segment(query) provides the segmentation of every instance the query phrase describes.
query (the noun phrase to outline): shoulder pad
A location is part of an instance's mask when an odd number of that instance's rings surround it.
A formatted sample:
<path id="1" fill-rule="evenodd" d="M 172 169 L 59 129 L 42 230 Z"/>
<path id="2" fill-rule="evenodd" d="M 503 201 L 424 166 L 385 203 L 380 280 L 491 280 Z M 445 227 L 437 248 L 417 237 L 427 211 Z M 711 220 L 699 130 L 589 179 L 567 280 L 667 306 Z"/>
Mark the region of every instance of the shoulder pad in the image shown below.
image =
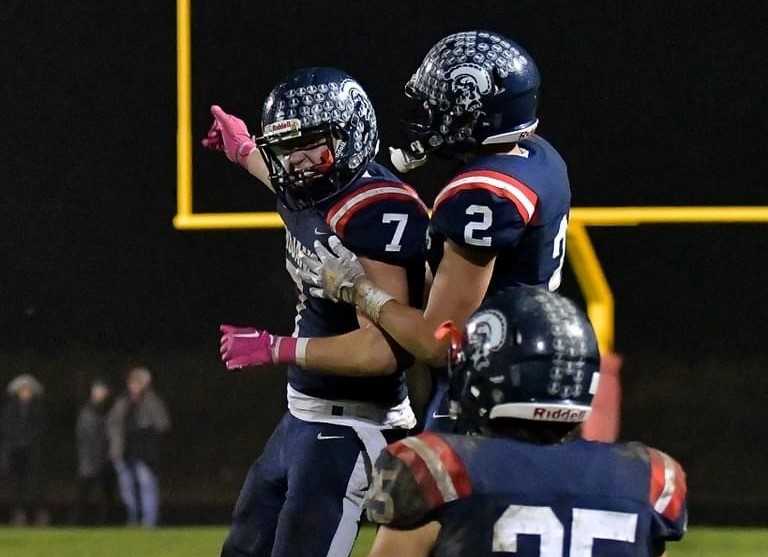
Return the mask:
<path id="1" fill-rule="evenodd" d="M 538 201 L 538 195 L 527 185 L 520 180 L 507 174 L 491 170 L 474 169 L 460 174 L 453 178 L 441 191 L 435 199 L 434 210 L 438 209 L 440 205 L 464 191 L 483 191 L 491 193 L 500 199 L 511 203 L 517 210 L 523 222 L 527 225 L 533 219 Z"/>
<path id="2" fill-rule="evenodd" d="M 458 244 L 473 248 L 510 249 L 517 245 L 527 225 L 535 216 L 539 197 L 522 182 L 508 175 L 488 170 L 473 170 L 458 175 L 437 196 L 432 217 L 433 226 L 436 231 Z"/>
<path id="3" fill-rule="evenodd" d="M 472 487 L 465 466 L 451 446 L 436 433 L 426 432 L 414 437 L 409 437 L 386 448 L 377 460 L 374 472 L 373 484 L 366 497 L 367 514 L 370 521 L 396 528 L 415 528 L 431 520 L 431 514 L 445 504 L 471 495 Z"/>
<path id="4" fill-rule="evenodd" d="M 396 263 L 418 257 L 424 257 L 426 252 L 426 231 L 429 223 L 427 208 L 416 192 L 409 186 L 400 182 L 383 180 L 376 180 L 343 195 L 326 213 L 326 222 L 336 235 L 340 237 L 349 248 L 359 255 L 366 256 L 373 259 Z"/>
<path id="5" fill-rule="evenodd" d="M 687 487 L 685 473 L 679 463 L 663 452 L 646 446 L 649 460 L 650 472 L 649 502 L 658 514 L 671 521 L 677 521 L 685 511 L 685 506 Z"/>

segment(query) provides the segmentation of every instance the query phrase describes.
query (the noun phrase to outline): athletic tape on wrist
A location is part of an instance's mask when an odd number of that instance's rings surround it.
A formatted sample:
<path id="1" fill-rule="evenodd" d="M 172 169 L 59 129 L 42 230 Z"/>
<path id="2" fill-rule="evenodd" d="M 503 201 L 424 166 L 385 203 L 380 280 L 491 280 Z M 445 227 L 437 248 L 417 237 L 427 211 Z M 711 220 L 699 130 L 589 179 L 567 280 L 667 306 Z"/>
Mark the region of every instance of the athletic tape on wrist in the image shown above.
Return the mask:
<path id="1" fill-rule="evenodd" d="M 359 309 L 375 323 L 379 322 L 382 307 L 389 301 L 395 299 L 391 295 L 375 286 L 368 279 L 363 279 L 355 285 L 356 300 L 356 304 Z"/>
<path id="2" fill-rule="evenodd" d="M 306 351 L 309 340 L 310 339 L 301 337 L 296 339 L 297 340 L 295 350 L 295 363 L 301 367 L 305 367 L 306 363 Z"/>

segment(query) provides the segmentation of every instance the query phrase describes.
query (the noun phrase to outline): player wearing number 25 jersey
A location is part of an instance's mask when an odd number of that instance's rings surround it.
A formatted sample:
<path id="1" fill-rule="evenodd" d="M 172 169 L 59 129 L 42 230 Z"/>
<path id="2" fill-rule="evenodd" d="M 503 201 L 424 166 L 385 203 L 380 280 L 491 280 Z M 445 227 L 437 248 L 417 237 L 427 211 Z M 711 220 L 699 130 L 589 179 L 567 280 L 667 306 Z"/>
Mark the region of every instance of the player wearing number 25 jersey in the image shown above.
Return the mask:
<path id="1" fill-rule="evenodd" d="M 591 401 L 599 380 L 599 355 L 590 322 L 570 301 L 541 289 L 519 287 L 503 290 L 487 300 L 469 320 L 463 342 L 456 345 L 451 364 L 451 393 L 458 394 L 456 406 L 464 436 L 427 432 L 389 445 L 376 462 L 373 485 L 367 499 L 368 518 L 387 527 L 380 530 L 370 557 L 397 557 L 407 548 L 409 557 L 471 555 L 478 557 L 512 554 L 522 557 L 644 557 L 664 554 L 666 541 L 680 540 L 686 529 L 686 480 L 681 466 L 668 455 L 638 443 L 607 444 L 580 440 L 574 434 L 589 413 Z"/>

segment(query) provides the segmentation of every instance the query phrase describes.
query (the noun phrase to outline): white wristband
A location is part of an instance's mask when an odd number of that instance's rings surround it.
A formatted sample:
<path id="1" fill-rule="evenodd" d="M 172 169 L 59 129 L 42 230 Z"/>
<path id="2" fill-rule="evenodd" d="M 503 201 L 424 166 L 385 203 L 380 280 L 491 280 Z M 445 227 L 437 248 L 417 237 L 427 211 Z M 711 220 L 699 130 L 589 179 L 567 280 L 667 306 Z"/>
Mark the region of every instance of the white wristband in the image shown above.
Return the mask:
<path id="1" fill-rule="evenodd" d="M 310 339 L 305 337 L 301 337 L 297 339 L 296 350 L 296 364 L 302 368 L 306 366 L 306 351 L 308 343 Z"/>
<path id="2" fill-rule="evenodd" d="M 358 308 L 375 323 L 379 322 L 382 307 L 389 301 L 395 299 L 391 295 L 375 286 L 368 279 L 361 279 L 355 286 L 355 301 Z"/>

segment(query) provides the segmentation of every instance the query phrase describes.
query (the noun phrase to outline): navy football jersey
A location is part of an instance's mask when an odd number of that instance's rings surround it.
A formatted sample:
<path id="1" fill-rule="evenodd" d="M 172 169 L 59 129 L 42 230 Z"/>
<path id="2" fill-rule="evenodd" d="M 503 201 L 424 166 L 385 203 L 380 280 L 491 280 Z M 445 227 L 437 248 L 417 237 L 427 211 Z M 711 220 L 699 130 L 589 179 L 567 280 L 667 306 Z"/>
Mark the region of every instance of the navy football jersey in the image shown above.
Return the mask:
<path id="1" fill-rule="evenodd" d="M 458 245 L 474 250 L 485 250 L 496 254 L 494 269 L 487 292 L 488 297 L 504 287 L 521 285 L 540 286 L 553 291 L 560 287 L 571 196 L 566 165 L 559 153 L 542 137 L 534 135 L 518 144 L 523 154 L 493 154 L 475 158 L 452 178 L 435 199 L 430 230 L 429 263 L 435 272 L 443 255 L 444 241 L 448 239 Z M 425 428 L 436 431 L 453 432 L 453 421 L 449 415 L 445 369 L 437 369 L 432 371 L 433 389 L 424 422 Z"/>
<path id="2" fill-rule="evenodd" d="M 477 157 L 464 167 L 441 191 L 435 200 L 430 231 L 432 248 L 430 263 L 434 266 L 439 263 L 445 238 L 467 248 L 491 251 L 498 254 L 488 295 L 507 286 L 522 285 L 543 286 L 555 291 L 559 285 L 564 258 L 565 241 L 571 197 L 566 165 L 556 150 L 545 140 L 537 135 L 518 143 L 523 154 L 494 154 Z"/>
<path id="3" fill-rule="evenodd" d="M 471 554 L 478 557 L 512 554 L 522 557 L 620 557 L 660 555 L 667 540 L 680 540 L 686 529 L 686 477 L 679 464 L 666 454 L 638 443 L 607 444 L 576 440 L 555 445 L 534 445 L 509 439 L 447 435 L 428 432 L 388 446 L 377 460 L 373 486 L 366 501 L 369 520 L 395 528 L 410 529 L 435 520 L 442 526 L 432 554 L 436 557 Z"/>
<path id="4" fill-rule="evenodd" d="M 411 303 L 419 307 L 423 296 L 424 268 L 426 254 L 427 208 L 413 189 L 402 182 L 381 165 L 371 162 L 365 173 L 340 195 L 316 207 L 294 212 L 278 203 L 278 210 L 286 227 L 286 267 L 296 285 L 298 298 L 293 335 L 301 337 L 324 337 L 346 333 L 359 328 L 355 307 L 313 297 L 295 272 L 302 263 L 301 254 L 314 254 L 313 243 L 317 240 L 326 245 L 331 234 L 335 234 L 357 255 L 403 267 L 407 270 Z M 406 396 L 404 371 L 387 376 L 364 378 L 343 377 L 320 374 L 289 365 L 288 380 L 293 388 L 307 395 L 332 400 L 359 400 L 391 405 L 401 402 Z M 406 367 L 406 357 L 400 367 Z"/>

